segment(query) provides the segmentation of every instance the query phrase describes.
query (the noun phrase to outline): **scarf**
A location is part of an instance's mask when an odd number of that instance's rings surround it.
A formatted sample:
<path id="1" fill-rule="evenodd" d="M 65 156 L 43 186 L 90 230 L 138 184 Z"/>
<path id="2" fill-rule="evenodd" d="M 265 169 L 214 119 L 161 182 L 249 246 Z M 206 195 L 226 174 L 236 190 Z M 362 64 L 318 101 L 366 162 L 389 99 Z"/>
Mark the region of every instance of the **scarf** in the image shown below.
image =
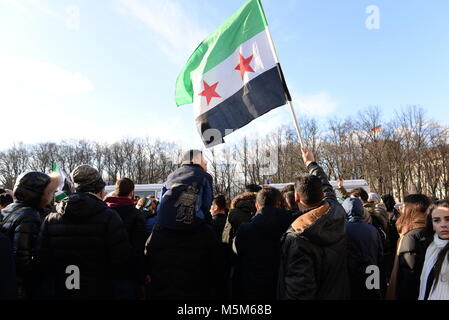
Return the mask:
<path id="1" fill-rule="evenodd" d="M 105 203 L 110 207 L 132 206 L 134 206 L 134 200 L 127 197 L 120 197 L 113 196 L 109 197 L 106 197 L 104 200 Z"/>
<path id="2" fill-rule="evenodd" d="M 426 252 L 425 260 L 420 280 L 420 291 L 419 300 L 423 300 L 425 295 L 427 281 L 428 277 L 436 262 L 439 254 L 449 241 L 449 240 L 443 240 L 438 237 L 437 233 L 434 234 L 433 242 L 429 246 Z"/>

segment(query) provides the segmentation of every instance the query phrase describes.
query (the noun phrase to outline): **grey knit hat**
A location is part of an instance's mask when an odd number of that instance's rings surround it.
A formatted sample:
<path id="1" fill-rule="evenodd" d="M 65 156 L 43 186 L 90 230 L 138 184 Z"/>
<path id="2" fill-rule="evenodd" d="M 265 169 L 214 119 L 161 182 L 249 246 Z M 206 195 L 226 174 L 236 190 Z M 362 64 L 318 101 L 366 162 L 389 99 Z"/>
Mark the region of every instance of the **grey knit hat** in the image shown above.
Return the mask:
<path id="1" fill-rule="evenodd" d="M 76 192 L 90 192 L 97 193 L 101 191 L 106 185 L 101 176 L 98 170 L 91 166 L 87 165 L 80 165 L 72 171 L 71 176 Z"/>

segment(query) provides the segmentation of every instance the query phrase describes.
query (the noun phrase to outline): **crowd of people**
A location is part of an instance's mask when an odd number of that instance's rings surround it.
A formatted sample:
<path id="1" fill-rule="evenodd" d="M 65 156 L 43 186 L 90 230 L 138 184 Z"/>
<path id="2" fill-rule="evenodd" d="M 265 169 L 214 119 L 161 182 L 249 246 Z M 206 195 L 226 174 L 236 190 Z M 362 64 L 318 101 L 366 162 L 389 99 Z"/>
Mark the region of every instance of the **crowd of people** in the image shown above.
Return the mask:
<path id="1" fill-rule="evenodd" d="M 302 157 L 308 172 L 296 178 L 294 183 L 281 190 L 268 186 L 248 185 L 245 192 L 231 199 L 213 193 L 213 179 L 207 172 L 207 163 L 201 151 L 190 150 L 182 154 L 179 168 L 167 177 L 160 200 L 153 197 L 136 198 L 133 181 L 127 178 L 118 179 L 113 193 L 105 195 L 105 184 L 99 171 L 88 165 L 80 165 L 69 175 L 73 183 L 65 191 L 68 197 L 56 203 L 54 195 L 60 183 L 60 175 L 27 171 L 18 177 L 13 190 L 0 189 L 0 299 L 47 300 L 83 299 L 170 300 L 409 300 L 449 300 L 449 200 L 432 199 L 422 194 L 409 194 L 398 204 L 392 196 L 366 192 L 362 187 L 348 191 L 340 180 L 338 187 L 339 199 L 322 168 L 308 149 L 302 148 Z"/>

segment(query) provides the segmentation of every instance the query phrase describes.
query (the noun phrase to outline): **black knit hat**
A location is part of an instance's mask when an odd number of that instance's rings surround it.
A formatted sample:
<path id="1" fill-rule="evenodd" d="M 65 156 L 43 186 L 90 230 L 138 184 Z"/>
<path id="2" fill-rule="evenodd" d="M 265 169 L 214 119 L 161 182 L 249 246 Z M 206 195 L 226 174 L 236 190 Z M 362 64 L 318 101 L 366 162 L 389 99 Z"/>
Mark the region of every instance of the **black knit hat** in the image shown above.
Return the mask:
<path id="1" fill-rule="evenodd" d="M 51 180 L 50 176 L 44 173 L 32 171 L 33 172 L 26 172 L 20 175 L 16 180 L 13 192 L 16 200 L 27 205 L 31 207 L 38 208 L 39 204 L 44 193 L 45 189 L 49 184 Z"/>

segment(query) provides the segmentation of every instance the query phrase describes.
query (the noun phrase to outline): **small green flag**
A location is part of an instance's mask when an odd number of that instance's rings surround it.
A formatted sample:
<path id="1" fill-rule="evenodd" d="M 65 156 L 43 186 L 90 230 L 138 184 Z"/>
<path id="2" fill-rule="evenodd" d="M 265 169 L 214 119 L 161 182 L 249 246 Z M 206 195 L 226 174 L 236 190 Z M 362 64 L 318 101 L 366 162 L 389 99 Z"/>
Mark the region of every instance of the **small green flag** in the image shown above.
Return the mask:
<path id="1" fill-rule="evenodd" d="M 63 200 L 69 196 L 63 191 L 63 189 L 66 181 L 70 184 L 71 184 L 71 180 L 67 174 L 64 169 L 61 169 L 57 162 L 54 162 L 52 166 L 52 172 L 57 173 L 59 174 L 60 178 L 59 184 L 56 191 L 55 196 L 55 201 L 59 202 Z"/>

